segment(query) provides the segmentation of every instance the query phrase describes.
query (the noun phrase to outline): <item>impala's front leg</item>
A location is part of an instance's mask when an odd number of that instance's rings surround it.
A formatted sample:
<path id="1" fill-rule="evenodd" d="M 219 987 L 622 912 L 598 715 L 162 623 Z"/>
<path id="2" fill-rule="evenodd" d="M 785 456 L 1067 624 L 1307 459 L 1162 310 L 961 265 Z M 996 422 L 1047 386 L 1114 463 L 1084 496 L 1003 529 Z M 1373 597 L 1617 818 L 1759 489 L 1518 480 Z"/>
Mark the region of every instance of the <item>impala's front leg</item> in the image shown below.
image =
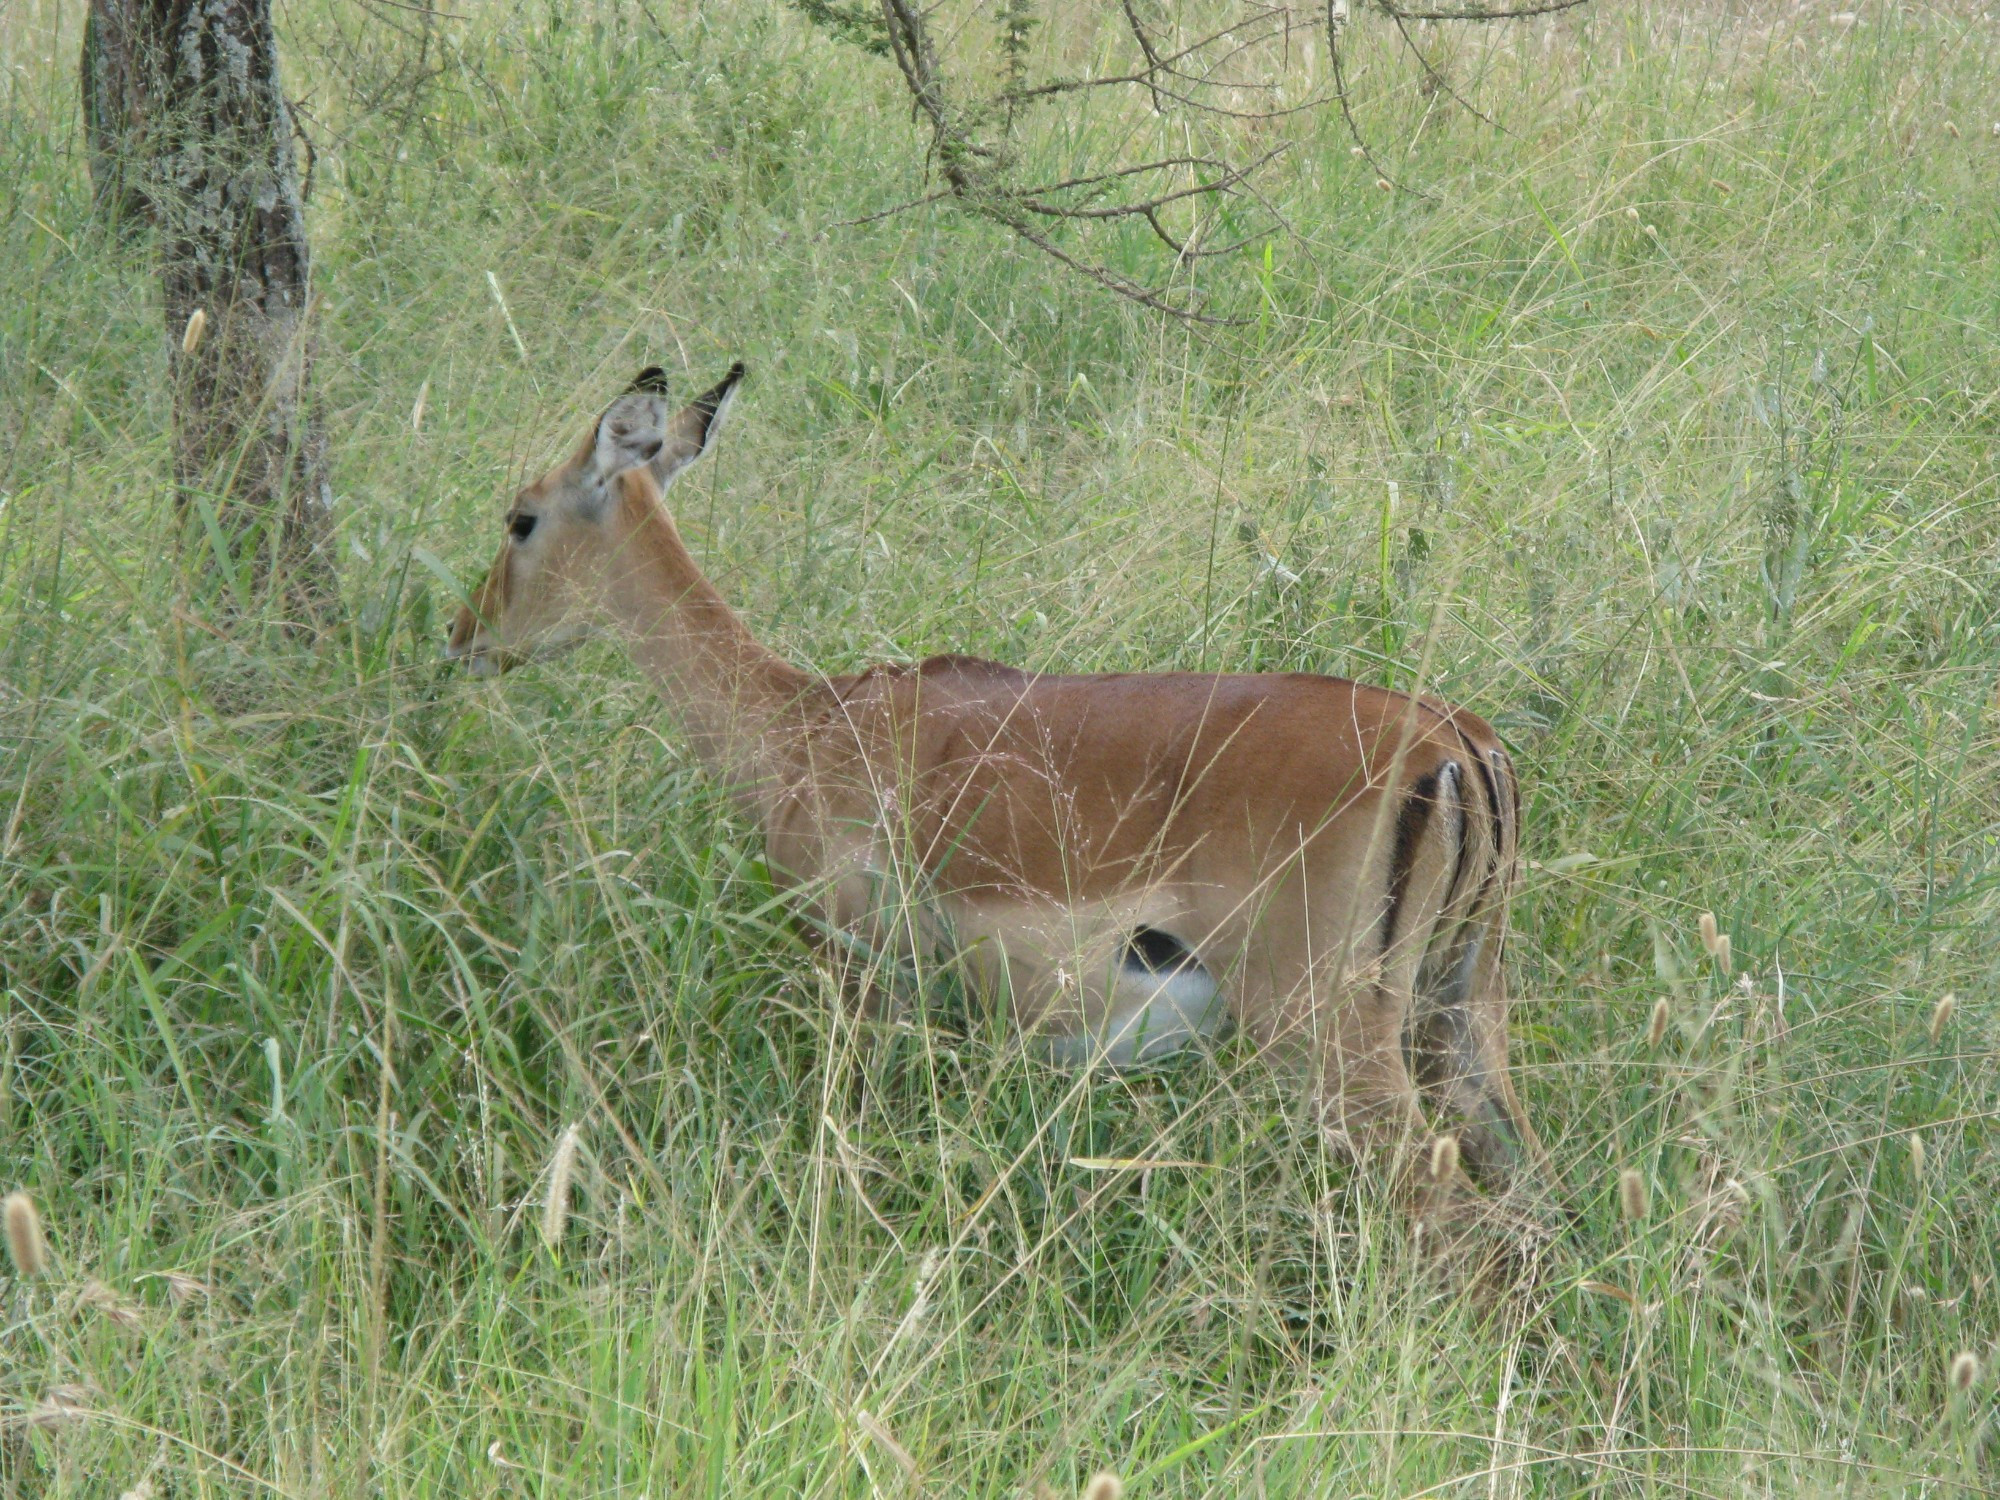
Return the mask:
<path id="1" fill-rule="evenodd" d="M 863 847 L 837 857 L 804 905 L 817 948 L 834 972 L 855 1014 L 866 1019 L 882 1019 L 894 1011 L 897 979 L 911 973 L 919 949 L 913 941 L 915 919 L 880 860 Z"/>
<path id="2" fill-rule="evenodd" d="M 790 891 L 797 917 L 813 947 L 834 973 L 855 1014 L 871 1019 L 888 1011 L 891 991 L 884 971 L 899 956 L 894 925 L 884 920 L 882 862 L 866 821 L 840 816 L 808 783 L 779 801 L 769 816 L 766 837 L 767 855 L 775 882 Z"/>
<path id="3" fill-rule="evenodd" d="M 823 886 L 829 953 L 836 955 L 843 982 L 860 1015 L 886 1017 L 927 971 L 927 962 L 947 949 L 931 887 L 917 863 L 897 850 L 881 822 L 849 825 L 829 841 Z"/>

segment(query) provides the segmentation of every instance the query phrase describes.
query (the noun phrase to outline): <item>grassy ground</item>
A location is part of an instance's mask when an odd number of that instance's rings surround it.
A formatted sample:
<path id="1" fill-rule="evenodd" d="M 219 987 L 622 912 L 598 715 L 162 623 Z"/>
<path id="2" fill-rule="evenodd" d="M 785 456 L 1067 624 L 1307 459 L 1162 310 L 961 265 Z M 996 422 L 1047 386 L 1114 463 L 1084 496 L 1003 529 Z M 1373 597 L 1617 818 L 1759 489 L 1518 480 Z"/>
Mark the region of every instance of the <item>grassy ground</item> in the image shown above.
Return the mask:
<path id="1" fill-rule="evenodd" d="M 80 6 L 20 0 L 0 21 L 0 1174 L 43 1205 L 55 1264 L 36 1281 L 0 1280 L 0 1489 L 11 1495 L 699 1496 L 1013 1495 L 1115 1464 L 1139 1496 L 1973 1494 L 1996 1488 L 1993 1380 L 1951 1389 L 1953 1356 L 1997 1352 L 2000 594 L 2000 146 L 1995 22 L 1970 8 L 1598 8 L 1578 19 L 1439 44 L 1503 134 L 1426 98 L 1365 21 L 1355 52 L 1359 117 L 1421 194 L 1379 192 L 1334 118 L 1296 117 L 1270 192 L 1296 229 L 1201 273 L 1233 328 L 1165 326 L 942 208 L 839 228 L 922 190 L 921 145 L 887 65 L 835 50 L 771 4 L 472 8 L 421 46 L 410 11 L 299 0 L 280 19 L 319 155 L 311 206 L 350 629 L 323 655 L 219 639 L 183 607 L 168 498 L 164 348 L 148 259 L 91 227 L 71 72 Z M 693 542 L 761 633 L 823 667 L 956 647 L 1047 667 L 1307 667 L 1447 692 L 1502 726 L 1528 783 L 1529 870 L 1512 946 L 1521 1080 L 1580 1215 L 1536 1297 L 1496 1309 L 1422 1275 L 1380 1196 L 1319 1150 L 1291 1081 L 1235 1050 L 1124 1079 L 1070 1077 L 942 996 L 892 1028 L 854 1028 L 770 906 L 752 834 L 723 813 L 649 693 L 608 646 L 484 686 L 436 660 L 446 611 L 495 546 L 502 504 L 644 362 L 705 382 L 740 354 L 754 377 L 722 453 L 675 497 Z M 539 1203 L 558 1136 L 580 1125 L 574 1212 L 557 1252 L 542 1247 Z M 1735 973 L 1719 974 L 1694 935 L 1704 909 L 1733 937 Z M 1648 1184 L 1650 1218 L 1621 1221 L 1614 1178 L 1629 1166 Z M 1106 252 L 1156 271 L 1137 238 Z"/>

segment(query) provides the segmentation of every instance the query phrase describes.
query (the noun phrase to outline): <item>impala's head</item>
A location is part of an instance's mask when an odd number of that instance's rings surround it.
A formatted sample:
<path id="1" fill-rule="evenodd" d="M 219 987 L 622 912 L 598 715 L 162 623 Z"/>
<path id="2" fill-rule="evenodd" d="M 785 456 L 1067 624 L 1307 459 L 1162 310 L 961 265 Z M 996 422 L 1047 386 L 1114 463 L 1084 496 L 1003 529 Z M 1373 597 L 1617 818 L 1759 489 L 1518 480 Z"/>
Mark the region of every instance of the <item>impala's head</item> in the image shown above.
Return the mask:
<path id="1" fill-rule="evenodd" d="M 519 492 L 504 517 L 505 533 L 496 561 L 455 621 L 445 654 L 466 660 L 477 675 L 492 675 L 524 662 L 537 651 L 573 643 L 587 634 L 603 593 L 607 565 L 619 555 L 636 513 L 643 515 L 682 471 L 706 452 L 745 370 L 739 361 L 717 385 L 674 414 L 669 406 L 664 371 L 649 366 L 606 411 L 571 457 Z"/>

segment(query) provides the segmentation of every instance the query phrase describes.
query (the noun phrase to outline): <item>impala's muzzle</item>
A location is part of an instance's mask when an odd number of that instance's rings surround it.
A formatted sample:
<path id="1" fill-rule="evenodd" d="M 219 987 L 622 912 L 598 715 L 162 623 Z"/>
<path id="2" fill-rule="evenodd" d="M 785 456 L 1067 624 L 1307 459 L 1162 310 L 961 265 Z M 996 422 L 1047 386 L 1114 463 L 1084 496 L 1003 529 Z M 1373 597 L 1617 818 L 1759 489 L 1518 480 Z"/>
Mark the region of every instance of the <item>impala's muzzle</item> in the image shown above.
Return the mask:
<path id="1" fill-rule="evenodd" d="M 449 661 L 463 661 L 475 677 L 494 677 L 522 663 L 526 657 L 505 649 L 485 637 L 482 622 L 472 608 L 466 607 L 459 612 L 445 646 L 444 655 Z"/>
<path id="2" fill-rule="evenodd" d="M 478 618 L 470 609 L 464 609 L 455 623 L 444 652 L 446 660 L 463 661 L 473 676 L 484 678 L 496 677 L 536 659 L 563 654 L 580 645 L 591 636 L 590 622 L 582 620 L 566 621 L 519 646 L 505 646 L 491 639 Z"/>
<path id="3" fill-rule="evenodd" d="M 447 660 L 459 660 L 464 662 L 471 675 L 481 678 L 495 677 L 523 663 L 527 659 L 517 654 L 486 645 L 466 646 L 448 643 L 444 653 Z"/>

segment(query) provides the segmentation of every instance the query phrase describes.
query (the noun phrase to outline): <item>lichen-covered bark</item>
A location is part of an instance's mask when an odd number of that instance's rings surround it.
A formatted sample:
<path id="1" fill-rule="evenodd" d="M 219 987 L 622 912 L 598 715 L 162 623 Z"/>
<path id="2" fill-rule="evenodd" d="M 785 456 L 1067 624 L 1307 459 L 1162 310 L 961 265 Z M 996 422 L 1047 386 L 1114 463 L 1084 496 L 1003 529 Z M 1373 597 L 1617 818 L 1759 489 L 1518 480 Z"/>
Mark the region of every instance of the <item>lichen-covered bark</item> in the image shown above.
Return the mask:
<path id="1" fill-rule="evenodd" d="M 335 596 L 325 444 L 313 394 L 312 287 L 291 116 L 281 89 L 269 0 L 124 0 L 130 59 L 142 77 L 136 93 L 146 101 L 140 181 L 156 227 L 176 426 L 176 476 L 183 510 L 212 504 L 223 536 L 254 587 L 282 599 L 289 618 L 303 625 L 324 618 Z M 203 313 L 203 335 L 188 340 L 188 324 L 197 311 Z"/>

